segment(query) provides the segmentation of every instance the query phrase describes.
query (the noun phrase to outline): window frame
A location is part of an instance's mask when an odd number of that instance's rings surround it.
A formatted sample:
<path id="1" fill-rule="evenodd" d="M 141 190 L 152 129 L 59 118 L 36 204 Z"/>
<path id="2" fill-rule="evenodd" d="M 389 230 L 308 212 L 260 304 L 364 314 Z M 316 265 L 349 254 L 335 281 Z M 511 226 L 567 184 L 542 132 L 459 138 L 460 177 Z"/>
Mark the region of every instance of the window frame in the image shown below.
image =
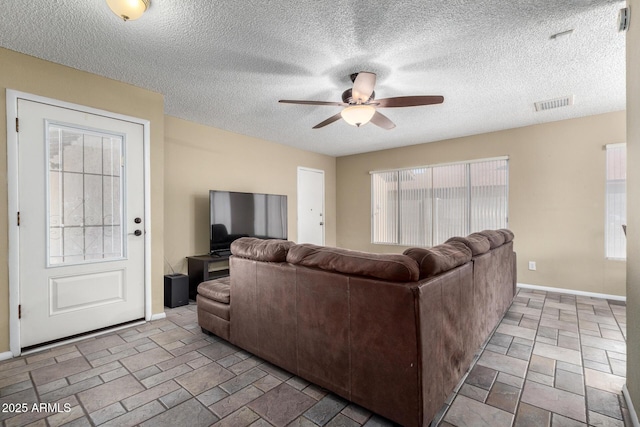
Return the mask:
<path id="1" fill-rule="evenodd" d="M 609 180 L 609 153 L 616 149 L 624 148 L 625 156 L 625 173 L 624 184 L 625 190 L 624 192 L 625 218 L 624 222 L 627 222 L 626 210 L 627 204 L 627 179 L 626 175 L 627 165 L 627 142 L 619 143 L 608 144 L 604 146 L 605 150 L 605 194 L 604 229 L 604 256 L 606 260 L 626 262 L 627 258 L 626 253 L 626 236 L 625 239 L 625 257 L 616 256 L 609 252 L 612 242 L 610 242 L 611 237 L 609 220 L 611 207 L 610 202 L 609 184 L 614 181 L 621 181 L 619 180 Z"/>

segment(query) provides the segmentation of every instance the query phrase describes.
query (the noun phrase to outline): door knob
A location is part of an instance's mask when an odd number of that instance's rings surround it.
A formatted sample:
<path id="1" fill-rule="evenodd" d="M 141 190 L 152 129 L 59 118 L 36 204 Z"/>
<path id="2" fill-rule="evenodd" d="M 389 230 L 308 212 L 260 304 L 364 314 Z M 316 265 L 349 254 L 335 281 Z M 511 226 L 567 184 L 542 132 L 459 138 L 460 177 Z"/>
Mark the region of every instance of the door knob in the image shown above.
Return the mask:
<path id="1" fill-rule="evenodd" d="M 142 232 L 142 231 L 138 229 L 139 230 L 135 230 L 134 233 L 135 236 L 141 236 Z"/>
<path id="2" fill-rule="evenodd" d="M 320 226 L 324 225 L 324 222 L 320 222 L 319 225 L 322 225 Z"/>

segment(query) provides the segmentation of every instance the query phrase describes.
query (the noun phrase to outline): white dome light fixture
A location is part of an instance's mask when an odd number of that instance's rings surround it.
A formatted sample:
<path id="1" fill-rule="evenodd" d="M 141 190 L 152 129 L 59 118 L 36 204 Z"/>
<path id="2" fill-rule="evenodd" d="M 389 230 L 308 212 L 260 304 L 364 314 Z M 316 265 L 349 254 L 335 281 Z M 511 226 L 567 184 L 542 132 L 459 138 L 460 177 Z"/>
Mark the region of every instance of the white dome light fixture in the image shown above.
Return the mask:
<path id="1" fill-rule="evenodd" d="M 132 20 L 138 20 L 150 6 L 150 0 L 106 0 L 109 7 L 116 15 L 125 21 Z"/>
<path id="2" fill-rule="evenodd" d="M 369 105 L 356 104 L 349 106 L 342 110 L 341 115 L 344 120 L 349 124 L 354 126 L 359 127 L 369 122 L 374 115 L 376 111 L 373 106 Z"/>

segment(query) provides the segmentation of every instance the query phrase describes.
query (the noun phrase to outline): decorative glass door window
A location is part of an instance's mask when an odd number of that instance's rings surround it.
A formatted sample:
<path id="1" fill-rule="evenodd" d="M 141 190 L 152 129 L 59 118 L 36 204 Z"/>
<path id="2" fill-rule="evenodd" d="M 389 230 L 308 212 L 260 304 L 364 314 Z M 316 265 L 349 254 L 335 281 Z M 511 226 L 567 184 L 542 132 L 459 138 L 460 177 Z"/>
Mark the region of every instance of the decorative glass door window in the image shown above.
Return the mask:
<path id="1" fill-rule="evenodd" d="M 123 137 L 121 136 L 65 126 L 48 122 L 47 129 L 48 167 L 48 260 L 48 266 L 57 266 L 104 260 L 120 259 L 124 257 L 124 230 L 122 226 L 123 210 Z"/>

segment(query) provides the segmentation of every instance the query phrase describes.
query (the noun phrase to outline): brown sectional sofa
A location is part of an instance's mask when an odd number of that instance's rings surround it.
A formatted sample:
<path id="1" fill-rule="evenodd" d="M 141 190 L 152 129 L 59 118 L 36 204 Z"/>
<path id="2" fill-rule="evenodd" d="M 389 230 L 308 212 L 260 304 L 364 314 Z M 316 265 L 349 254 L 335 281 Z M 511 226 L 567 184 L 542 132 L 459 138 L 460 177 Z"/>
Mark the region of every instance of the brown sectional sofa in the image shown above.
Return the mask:
<path id="1" fill-rule="evenodd" d="M 516 277 L 513 235 L 509 230 L 488 230 L 465 237 L 456 237 L 431 249 L 411 248 L 401 254 L 376 254 L 283 241 L 243 238 L 233 242 L 230 263 L 230 283 L 215 281 L 201 284 L 198 291 L 198 322 L 201 327 L 262 358 L 404 426 L 428 426 L 468 368 L 478 350 L 497 324 L 514 297 Z"/>

